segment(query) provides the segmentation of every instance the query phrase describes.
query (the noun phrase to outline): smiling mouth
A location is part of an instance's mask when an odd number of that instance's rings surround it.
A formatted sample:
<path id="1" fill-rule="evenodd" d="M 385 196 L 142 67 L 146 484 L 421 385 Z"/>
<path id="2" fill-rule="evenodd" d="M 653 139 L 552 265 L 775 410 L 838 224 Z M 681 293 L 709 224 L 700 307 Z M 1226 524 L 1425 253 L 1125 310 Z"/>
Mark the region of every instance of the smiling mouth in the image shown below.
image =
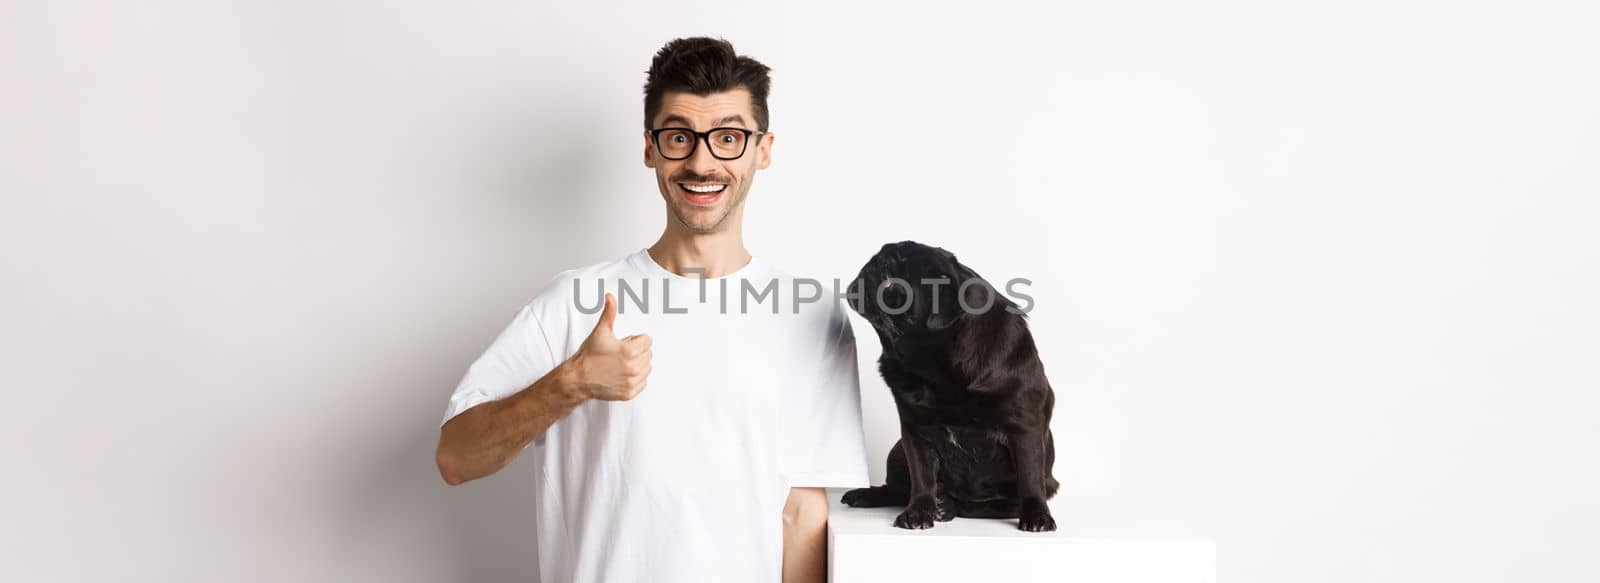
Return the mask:
<path id="1" fill-rule="evenodd" d="M 718 201 L 726 190 L 727 185 L 722 183 L 691 183 L 679 182 L 675 183 L 683 194 L 685 199 L 692 204 L 705 206 L 713 204 Z"/>

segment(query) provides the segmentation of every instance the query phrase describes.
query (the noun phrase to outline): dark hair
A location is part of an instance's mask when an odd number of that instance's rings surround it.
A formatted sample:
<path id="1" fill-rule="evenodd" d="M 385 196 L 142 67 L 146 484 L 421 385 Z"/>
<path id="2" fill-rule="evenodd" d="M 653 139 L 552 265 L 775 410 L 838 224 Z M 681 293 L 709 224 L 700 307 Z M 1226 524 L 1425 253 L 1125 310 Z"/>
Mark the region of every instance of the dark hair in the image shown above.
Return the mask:
<path id="1" fill-rule="evenodd" d="M 674 39 L 662 47 L 653 58 L 645 86 L 645 129 L 649 130 L 655 117 L 659 113 L 664 94 L 669 91 L 686 92 L 700 96 L 731 90 L 742 86 L 750 93 L 757 129 L 767 131 L 769 118 L 767 100 L 770 87 L 769 67 L 749 57 L 737 55 L 731 43 L 719 38 L 693 37 Z"/>

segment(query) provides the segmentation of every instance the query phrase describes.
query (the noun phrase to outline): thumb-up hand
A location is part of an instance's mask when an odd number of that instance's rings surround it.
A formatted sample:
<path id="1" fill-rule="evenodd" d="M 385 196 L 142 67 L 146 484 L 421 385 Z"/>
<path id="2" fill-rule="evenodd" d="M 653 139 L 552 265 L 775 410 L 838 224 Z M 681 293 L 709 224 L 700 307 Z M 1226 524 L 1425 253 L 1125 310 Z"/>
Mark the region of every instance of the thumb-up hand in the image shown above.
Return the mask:
<path id="1" fill-rule="evenodd" d="M 619 340 L 614 336 L 613 327 L 617 310 L 615 297 L 607 292 L 603 309 L 597 325 L 572 358 L 577 365 L 577 379 L 580 390 L 586 397 L 610 401 L 631 400 L 644 388 L 646 378 L 651 369 L 651 341 L 648 335 L 636 334 Z"/>

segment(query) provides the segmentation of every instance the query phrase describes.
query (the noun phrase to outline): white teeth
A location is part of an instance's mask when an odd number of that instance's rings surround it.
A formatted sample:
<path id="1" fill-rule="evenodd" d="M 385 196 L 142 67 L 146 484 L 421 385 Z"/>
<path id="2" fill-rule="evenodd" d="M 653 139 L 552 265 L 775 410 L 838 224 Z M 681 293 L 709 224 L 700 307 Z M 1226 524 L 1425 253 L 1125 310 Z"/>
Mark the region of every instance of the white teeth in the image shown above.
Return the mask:
<path id="1" fill-rule="evenodd" d="M 725 185 L 719 184 L 707 185 L 701 186 L 685 184 L 679 184 L 687 190 L 699 193 L 706 193 L 719 192 L 725 188 Z"/>

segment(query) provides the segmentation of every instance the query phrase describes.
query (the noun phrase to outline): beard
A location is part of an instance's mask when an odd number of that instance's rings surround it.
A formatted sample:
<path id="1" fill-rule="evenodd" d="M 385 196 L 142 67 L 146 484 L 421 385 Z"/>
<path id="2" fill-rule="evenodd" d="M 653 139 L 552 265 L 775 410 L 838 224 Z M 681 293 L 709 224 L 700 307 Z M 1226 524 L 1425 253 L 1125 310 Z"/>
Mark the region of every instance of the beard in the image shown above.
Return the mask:
<path id="1" fill-rule="evenodd" d="M 729 190 L 715 206 L 707 207 L 692 205 L 679 195 L 669 194 L 678 190 L 677 179 L 666 183 L 663 187 L 663 195 L 670 211 L 676 221 L 690 232 L 696 234 L 708 234 L 722 231 L 731 212 L 741 205 L 747 194 L 749 182 L 741 182 L 737 184 L 738 190 L 733 190 L 733 184 L 729 184 Z"/>

